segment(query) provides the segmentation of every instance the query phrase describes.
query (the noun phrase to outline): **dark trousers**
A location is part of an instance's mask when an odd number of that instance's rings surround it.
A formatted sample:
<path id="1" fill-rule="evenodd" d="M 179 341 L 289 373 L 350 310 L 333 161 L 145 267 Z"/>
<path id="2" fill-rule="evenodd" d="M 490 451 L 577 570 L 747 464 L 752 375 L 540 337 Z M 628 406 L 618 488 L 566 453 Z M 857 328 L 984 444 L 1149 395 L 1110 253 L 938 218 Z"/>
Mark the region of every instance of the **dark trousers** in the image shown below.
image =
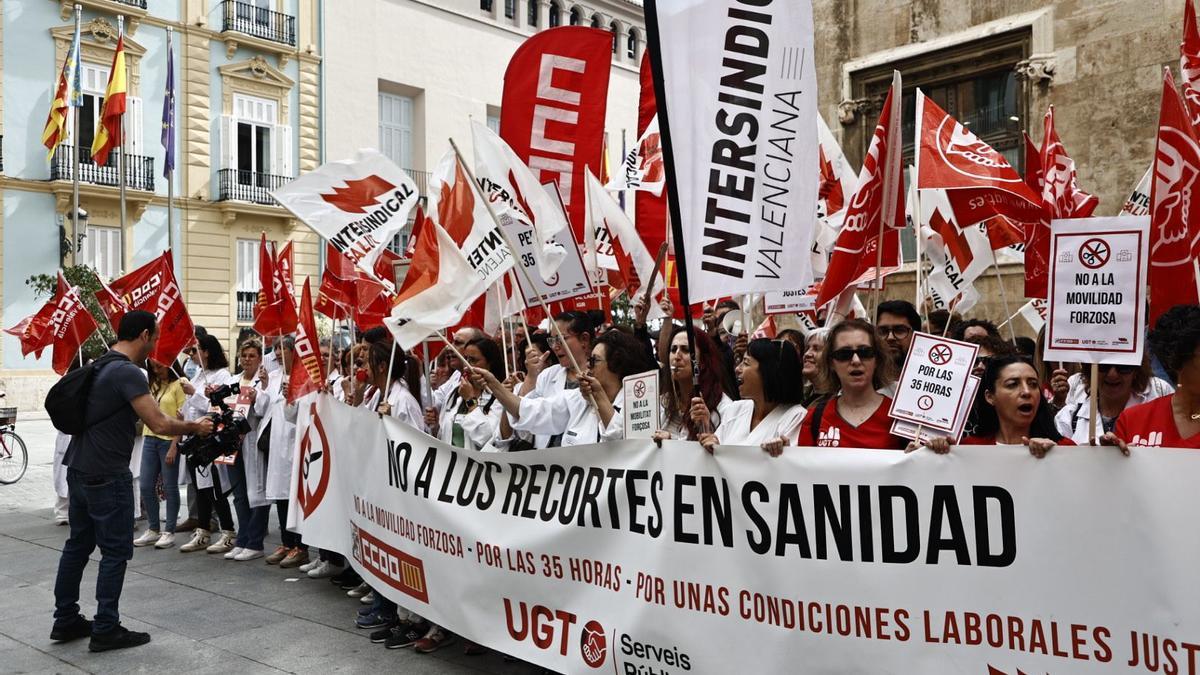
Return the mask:
<path id="1" fill-rule="evenodd" d="M 208 529 L 215 509 L 220 527 L 224 530 L 233 531 L 235 527 L 231 509 L 228 500 L 223 491 L 219 472 L 216 466 L 210 464 L 206 469 L 212 476 L 212 486 L 207 488 L 196 488 L 197 516 L 201 529 Z M 196 483 L 197 468 L 189 466 L 192 478 L 192 484 Z"/>
<path id="2" fill-rule="evenodd" d="M 247 549 L 262 551 L 264 547 L 264 540 L 268 530 L 270 504 L 254 507 L 250 506 L 243 462 L 240 452 L 236 462 L 230 469 L 230 478 L 233 483 L 233 504 L 238 522 L 237 536 L 235 546 Z"/>
<path id="3" fill-rule="evenodd" d="M 113 630 L 119 625 L 119 604 L 127 563 L 133 556 L 134 505 L 131 471 L 104 475 L 84 474 L 73 469 L 68 469 L 70 535 L 62 550 L 55 586 L 55 623 L 70 623 L 80 613 L 79 600 L 81 579 L 91 553 L 99 546 L 101 554 L 96 584 L 97 609 L 92 633 L 100 634 Z"/>
<path id="4" fill-rule="evenodd" d="M 276 506 L 281 542 L 282 545 L 289 548 L 299 548 L 307 550 L 307 545 L 303 544 L 300 534 L 287 530 L 288 508 L 288 500 L 284 500 L 273 500 Z"/>

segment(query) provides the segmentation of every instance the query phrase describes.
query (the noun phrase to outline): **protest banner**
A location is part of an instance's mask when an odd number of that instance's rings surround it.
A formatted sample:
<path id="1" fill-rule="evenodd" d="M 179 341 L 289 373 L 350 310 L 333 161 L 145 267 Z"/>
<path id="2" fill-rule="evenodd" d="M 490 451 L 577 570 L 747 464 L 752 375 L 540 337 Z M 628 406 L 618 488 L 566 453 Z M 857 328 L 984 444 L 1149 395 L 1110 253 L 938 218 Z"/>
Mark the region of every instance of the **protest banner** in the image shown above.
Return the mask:
<path id="1" fill-rule="evenodd" d="M 684 296 L 693 303 L 739 294 L 802 288 L 813 282 L 809 258 L 789 258 L 790 253 L 810 247 L 815 219 L 818 184 L 817 91 L 815 71 L 813 10 L 810 0 L 783 3 L 758 3 L 751 9 L 734 2 L 646 2 L 648 50 L 655 67 L 658 112 L 677 253 L 683 267 Z"/>
<path id="2" fill-rule="evenodd" d="M 1137 365 L 1141 363 L 1146 315 L 1144 308 L 1148 252 L 1149 216 L 1136 217 L 1112 217 L 1056 220 L 1051 223 L 1051 269 L 1047 336 L 1044 356 L 1046 360 Z"/>
<path id="3" fill-rule="evenodd" d="M 816 303 L 818 287 L 811 286 L 804 290 L 776 291 L 764 293 L 764 313 L 768 315 L 812 311 L 816 310 Z"/>
<path id="4" fill-rule="evenodd" d="M 652 437 L 654 432 L 660 428 L 659 418 L 660 408 L 658 393 L 658 370 L 654 370 L 624 378 L 622 389 L 625 439 L 647 439 Z"/>
<path id="5" fill-rule="evenodd" d="M 1200 507 L 1200 454 L 1138 447 L 1131 458 L 1093 448 L 1060 447 L 1040 461 L 1022 447 L 955 447 L 949 455 L 838 448 L 788 448 L 776 459 L 756 447 L 724 446 L 713 456 L 691 442 L 630 441 L 517 453 L 477 453 L 455 449 L 388 417 L 346 406 L 323 394 L 302 416 L 292 500 L 306 543 L 343 554 L 376 591 L 462 637 L 562 673 L 739 673 L 751 658 L 756 672 L 872 672 L 937 673 L 1078 673 L 1153 672 L 1169 661 L 1176 672 L 1194 674 L 1200 634 L 1199 538 L 1186 536 Z"/>
<path id="6" fill-rule="evenodd" d="M 966 385 L 979 349 L 978 345 L 917 332 L 913 336 L 910 350 L 899 379 L 889 413 L 891 417 L 952 433 L 962 410 L 970 407 L 972 401 L 966 394 Z"/>
<path id="7" fill-rule="evenodd" d="M 949 438 L 952 443 L 958 443 L 962 436 L 971 408 L 970 402 L 974 401 L 981 379 L 971 374 L 967 380 L 964 397 L 968 404 L 960 407 L 954 422 L 953 430 L 949 432 L 942 431 L 929 426 L 898 419 L 894 420 L 890 430 L 892 434 L 922 443 L 927 443 L 934 438 Z"/>

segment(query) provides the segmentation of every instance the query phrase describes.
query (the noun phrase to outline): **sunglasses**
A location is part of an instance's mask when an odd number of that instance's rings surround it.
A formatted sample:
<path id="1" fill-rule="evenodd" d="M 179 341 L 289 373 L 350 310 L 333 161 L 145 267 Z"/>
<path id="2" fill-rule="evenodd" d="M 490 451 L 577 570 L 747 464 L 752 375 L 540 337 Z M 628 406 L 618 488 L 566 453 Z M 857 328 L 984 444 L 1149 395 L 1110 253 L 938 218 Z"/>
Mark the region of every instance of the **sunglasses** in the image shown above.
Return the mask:
<path id="1" fill-rule="evenodd" d="M 868 346 L 854 348 L 842 348 L 832 351 L 831 355 L 834 360 L 840 362 L 850 362 L 856 355 L 861 362 L 876 358 L 877 353 L 875 348 Z"/>
<path id="2" fill-rule="evenodd" d="M 910 335 L 913 332 L 911 327 L 903 325 L 897 325 L 893 326 L 877 326 L 877 333 L 882 337 L 888 337 L 889 335 L 893 335 L 899 339 L 903 339 Z"/>
<path id="3" fill-rule="evenodd" d="M 1104 364 L 1100 364 L 1097 370 L 1101 373 L 1106 373 L 1115 368 L 1119 374 L 1124 375 L 1131 373 L 1137 370 L 1138 366 L 1128 365 Z"/>

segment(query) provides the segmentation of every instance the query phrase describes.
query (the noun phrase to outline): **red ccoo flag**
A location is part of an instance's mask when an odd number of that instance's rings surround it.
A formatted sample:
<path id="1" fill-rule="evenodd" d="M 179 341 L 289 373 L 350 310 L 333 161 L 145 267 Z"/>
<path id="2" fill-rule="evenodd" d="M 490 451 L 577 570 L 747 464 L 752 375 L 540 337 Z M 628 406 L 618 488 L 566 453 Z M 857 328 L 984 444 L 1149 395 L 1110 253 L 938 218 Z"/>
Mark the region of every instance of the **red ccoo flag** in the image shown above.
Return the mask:
<path id="1" fill-rule="evenodd" d="M 60 375 L 65 375 L 72 361 L 78 358 L 80 348 L 98 327 L 96 322 L 84 305 L 77 288 L 68 284 L 60 271 L 58 275 L 56 294 L 51 302 L 54 307 L 47 329 L 45 337 L 53 342 L 52 368 Z"/>
<path id="2" fill-rule="evenodd" d="M 307 394 L 318 391 L 325 382 L 324 360 L 320 358 L 320 351 L 312 304 L 309 280 L 306 278 L 303 286 L 295 342 L 295 355 L 292 362 L 286 396 L 289 403 Z"/>
<path id="3" fill-rule="evenodd" d="M 1148 280 L 1151 289 L 1148 319 L 1152 325 L 1165 310 L 1180 304 L 1197 304 L 1196 271 L 1194 262 L 1200 252 L 1200 212 L 1193 214 L 1194 199 L 1200 192 L 1200 142 L 1169 69 L 1164 67 L 1164 75 L 1151 198 L 1151 225 Z"/>
<path id="4" fill-rule="evenodd" d="M 165 364 L 172 363 L 185 346 L 195 340 L 194 325 L 185 306 L 180 288 L 173 271 L 173 259 L 170 251 L 165 251 L 159 257 L 102 287 L 95 295 L 113 328 L 117 327 L 126 312 L 137 309 L 154 313 L 158 322 L 159 340 L 151 358 Z"/>
<path id="5" fill-rule="evenodd" d="M 288 286 L 278 262 L 281 256 L 273 255 L 268 249 L 264 233 L 260 246 L 259 270 L 260 286 L 259 294 L 255 307 L 253 329 L 261 335 L 282 335 L 294 332 L 298 321 L 295 298 L 288 290 Z"/>

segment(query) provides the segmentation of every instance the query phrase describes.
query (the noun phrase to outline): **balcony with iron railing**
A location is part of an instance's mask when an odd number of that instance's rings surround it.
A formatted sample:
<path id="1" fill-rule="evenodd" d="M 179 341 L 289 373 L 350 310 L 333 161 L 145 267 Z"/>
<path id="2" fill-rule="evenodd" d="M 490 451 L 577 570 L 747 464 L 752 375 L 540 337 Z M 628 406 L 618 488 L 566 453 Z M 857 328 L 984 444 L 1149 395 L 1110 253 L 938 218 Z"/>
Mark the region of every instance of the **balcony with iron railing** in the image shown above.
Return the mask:
<path id="1" fill-rule="evenodd" d="M 293 177 L 275 175 L 236 169 L 221 169 L 218 173 L 218 201 L 237 201 L 270 206 L 278 205 L 270 192 L 293 180 Z"/>
<path id="2" fill-rule="evenodd" d="M 240 323 L 248 323 L 254 321 L 254 308 L 257 301 L 257 291 L 244 291 L 240 290 L 236 292 L 236 321 Z"/>
<path id="3" fill-rule="evenodd" d="M 95 164 L 89 148 L 79 148 L 79 162 L 75 161 L 75 148 L 69 144 L 63 144 L 58 147 L 52 162 L 50 180 L 73 181 L 76 169 L 81 183 L 105 186 L 119 186 L 120 173 L 117 166 L 118 159 L 114 151 L 103 166 Z M 127 189 L 151 192 L 155 190 L 154 158 L 126 153 L 125 158 L 125 171 L 126 185 Z"/>
<path id="4" fill-rule="evenodd" d="M 272 42 L 295 47 L 297 42 L 295 23 L 295 17 L 280 12 L 258 7 L 250 3 L 236 0 L 224 0 L 222 4 L 222 33 L 235 32 Z"/>
<path id="5" fill-rule="evenodd" d="M 147 0 L 111 0 L 116 3 L 133 7 L 145 10 L 147 7 Z"/>

